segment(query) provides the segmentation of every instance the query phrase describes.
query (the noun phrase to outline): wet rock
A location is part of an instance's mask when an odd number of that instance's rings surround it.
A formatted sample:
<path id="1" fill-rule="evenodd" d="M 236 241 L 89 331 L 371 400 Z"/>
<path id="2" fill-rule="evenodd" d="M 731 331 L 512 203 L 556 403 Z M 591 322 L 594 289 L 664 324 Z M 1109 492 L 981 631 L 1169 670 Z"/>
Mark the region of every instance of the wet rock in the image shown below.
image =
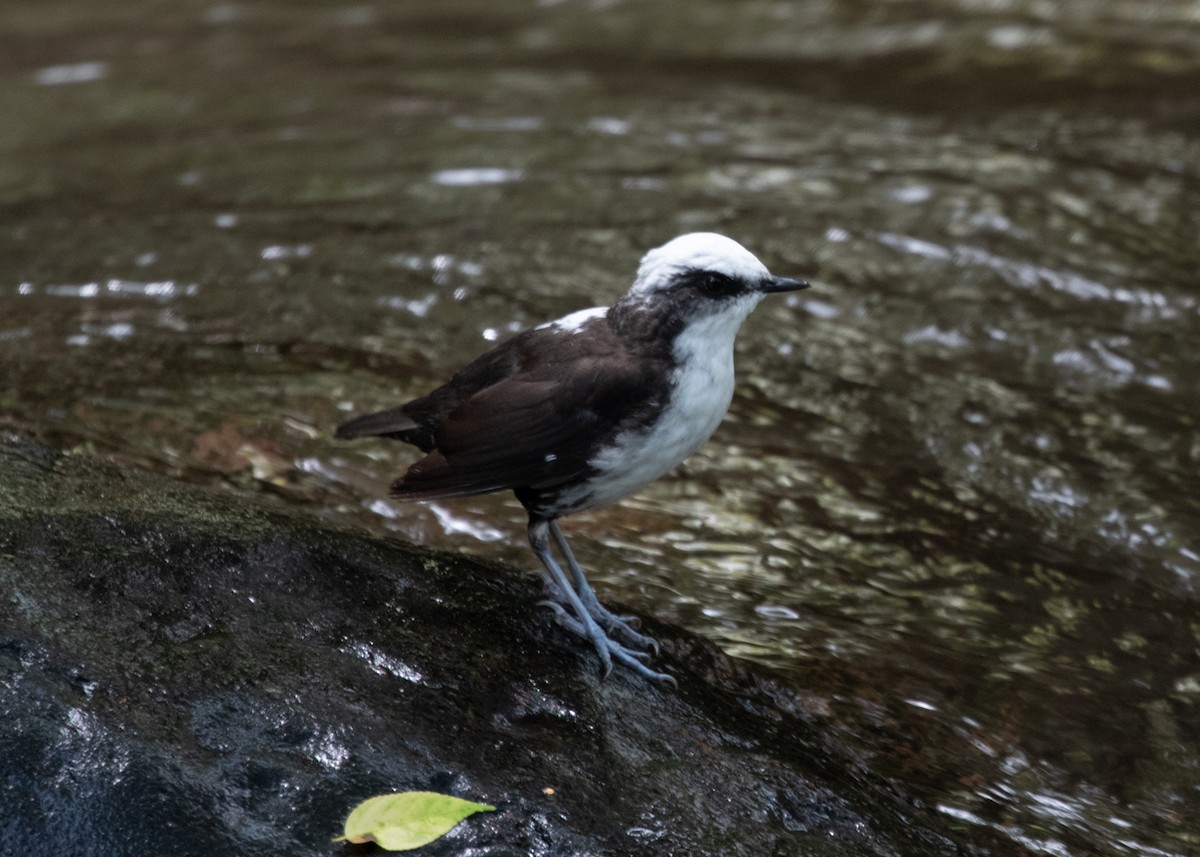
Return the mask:
<path id="1" fill-rule="evenodd" d="M 652 685 L 619 669 L 600 682 L 596 658 L 537 609 L 538 582 L 511 569 L 334 529 L 318 520 L 290 515 L 9 436 L 0 437 L 0 850 L 5 854 L 332 854 L 363 850 L 331 843 L 349 809 L 371 794 L 410 789 L 436 790 L 495 805 L 497 812 L 473 817 L 421 853 L 441 855 L 934 855 L 966 852 L 930 828 L 933 814 L 912 805 L 824 736 L 805 696 L 683 632 L 646 620 L 665 647 L 659 663 L 679 677 L 678 690 Z"/>

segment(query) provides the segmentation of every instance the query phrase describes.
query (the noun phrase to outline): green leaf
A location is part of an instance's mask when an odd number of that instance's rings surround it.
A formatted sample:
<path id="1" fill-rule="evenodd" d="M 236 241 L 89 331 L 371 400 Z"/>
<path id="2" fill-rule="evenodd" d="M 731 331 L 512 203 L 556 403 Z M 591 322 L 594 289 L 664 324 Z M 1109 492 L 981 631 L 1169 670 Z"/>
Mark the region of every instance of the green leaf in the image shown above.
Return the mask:
<path id="1" fill-rule="evenodd" d="M 344 835 L 333 840 L 357 843 L 374 842 L 386 850 L 395 851 L 411 850 L 426 844 L 442 836 L 467 817 L 481 811 L 494 811 L 495 807 L 433 792 L 403 792 L 372 797 L 358 805 L 345 821 Z"/>

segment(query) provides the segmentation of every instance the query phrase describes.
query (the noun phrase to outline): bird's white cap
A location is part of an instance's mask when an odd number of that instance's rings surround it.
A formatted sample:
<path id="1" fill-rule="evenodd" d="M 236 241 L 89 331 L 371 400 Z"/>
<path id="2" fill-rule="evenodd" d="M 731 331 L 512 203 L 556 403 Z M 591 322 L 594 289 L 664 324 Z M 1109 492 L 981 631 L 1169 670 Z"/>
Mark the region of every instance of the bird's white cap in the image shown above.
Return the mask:
<path id="1" fill-rule="evenodd" d="M 669 287 L 676 276 L 690 270 L 710 271 L 748 282 L 756 282 L 769 279 L 771 275 L 761 261 L 736 241 L 717 233 L 697 232 L 680 236 L 646 253 L 640 263 L 631 294 L 648 294 Z"/>

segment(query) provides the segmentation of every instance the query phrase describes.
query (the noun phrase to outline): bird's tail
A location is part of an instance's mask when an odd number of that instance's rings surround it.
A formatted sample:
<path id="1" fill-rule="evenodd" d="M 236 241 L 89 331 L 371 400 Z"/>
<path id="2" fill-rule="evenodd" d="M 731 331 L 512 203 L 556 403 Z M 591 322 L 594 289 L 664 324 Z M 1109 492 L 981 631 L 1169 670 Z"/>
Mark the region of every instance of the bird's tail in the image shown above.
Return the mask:
<path id="1" fill-rule="evenodd" d="M 350 439 L 369 436 L 393 436 L 406 441 L 405 435 L 420 428 L 417 422 L 404 412 L 404 405 L 390 410 L 360 416 L 340 425 L 336 430 L 336 437 L 340 439 Z"/>

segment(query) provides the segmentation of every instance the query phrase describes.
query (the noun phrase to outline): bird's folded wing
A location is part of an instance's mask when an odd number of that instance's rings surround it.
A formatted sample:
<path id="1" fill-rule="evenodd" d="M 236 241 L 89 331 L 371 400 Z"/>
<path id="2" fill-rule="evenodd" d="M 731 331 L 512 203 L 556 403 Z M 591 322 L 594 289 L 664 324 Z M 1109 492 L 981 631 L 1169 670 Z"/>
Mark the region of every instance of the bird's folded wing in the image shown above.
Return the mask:
<path id="1" fill-rule="evenodd" d="M 582 360 L 563 366 L 551 377 L 509 378 L 477 393 L 454 410 L 436 430 L 437 448 L 410 468 L 391 488 L 395 496 L 412 499 L 478 494 L 512 488 L 550 488 L 583 477 L 589 472 L 588 458 L 593 454 L 597 440 L 612 436 L 652 406 L 644 372 L 635 365 L 614 372 L 611 364 L 600 374 L 592 361 Z"/>

